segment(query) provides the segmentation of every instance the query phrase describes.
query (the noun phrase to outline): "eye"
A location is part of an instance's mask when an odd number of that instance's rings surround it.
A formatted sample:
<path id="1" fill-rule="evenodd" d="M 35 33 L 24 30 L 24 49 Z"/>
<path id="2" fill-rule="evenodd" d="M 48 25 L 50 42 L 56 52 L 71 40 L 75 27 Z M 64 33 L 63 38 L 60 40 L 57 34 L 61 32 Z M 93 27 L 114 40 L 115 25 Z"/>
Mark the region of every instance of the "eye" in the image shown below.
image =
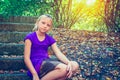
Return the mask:
<path id="1" fill-rule="evenodd" d="M 51 27 L 51 25 L 49 24 L 46 25 L 49 27 Z"/>
<path id="2" fill-rule="evenodd" d="M 43 24 L 45 24 L 45 22 L 40 22 Z"/>

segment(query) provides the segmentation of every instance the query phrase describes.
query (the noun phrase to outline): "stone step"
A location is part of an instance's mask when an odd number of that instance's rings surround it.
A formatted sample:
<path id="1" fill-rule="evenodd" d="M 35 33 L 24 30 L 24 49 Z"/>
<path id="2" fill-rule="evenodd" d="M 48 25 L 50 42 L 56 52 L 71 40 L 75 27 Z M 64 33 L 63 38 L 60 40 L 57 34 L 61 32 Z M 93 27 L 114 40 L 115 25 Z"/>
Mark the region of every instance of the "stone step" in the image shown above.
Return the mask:
<path id="1" fill-rule="evenodd" d="M 0 60 L 0 70 L 7 71 L 21 71 L 23 68 L 23 70 L 27 70 L 27 68 L 24 62 L 23 57 L 1 57 Z"/>
<path id="2" fill-rule="evenodd" d="M 10 43 L 0 43 L 0 55 L 23 55 L 24 48 L 24 44 Z"/>
<path id="3" fill-rule="evenodd" d="M 22 73 L 20 72 L 18 73 L 8 73 L 0 74 L 0 80 L 31 80 L 30 77 L 28 77 L 26 73 Z"/>
<path id="4" fill-rule="evenodd" d="M 24 62 L 23 55 L 19 56 L 13 55 L 10 56 L 6 55 L 2 55 L 4 56 L 0 56 L 0 74 L 2 69 L 2 71 L 18 71 L 25 70 L 26 72 L 27 68 Z M 49 57 L 55 60 L 57 60 L 57 58 L 53 55 L 52 55 Z"/>
<path id="5" fill-rule="evenodd" d="M 24 73 L 18 72 L 20 73 L 8 73 L 0 74 L 0 80 L 33 80 L 26 74 L 28 73 Z M 76 77 L 73 77 L 65 80 L 85 80 L 85 78 L 82 78 L 78 76 L 79 77 L 74 76 Z"/>
<path id="6" fill-rule="evenodd" d="M 22 41 L 23 41 L 24 37 L 30 32 L 7 32 L 3 31 L 5 32 L 0 32 L 0 42 L 3 43 L 18 43 Z"/>
<path id="7" fill-rule="evenodd" d="M 33 80 L 27 75 L 26 71 L 25 73 L 17 72 L 19 73 L 8 73 L 0 74 L 0 80 Z M 85 80 L 85 78 L 82 78 L 78 76 L 76 77 L 76 76 L 65 80 Z"/>
<path id="8" fill-rule="evenodd" d="M 0 21 L 3 22 L 8 22 L 21 23 L 35 23 L 35 22 L 37 18 L 38 17 L 34 17 L 22 16 L 12 16 L 8 18 L 3 18 L 1 15 L 0 17 Z"/>
<path id="9" fill-rule="evenodd" d="M 34 24 L 28 23 L 18 23 L 4 22 L 0 22 L 0 31 L 19 31 L 23 32 L 28 31 L 32 31 L 32 30 L 34 26 Z"/>
<path id="10" fill-rule="evenodd" d="M 5 55 L 11 56 L 14 55 L 19 56 L 23 55 L 24 49 L 24 43 L 0 43 L 0 56 Z M 49 55 L 53 55 L 53 51 L 51 50 L 49 50 Z"/>

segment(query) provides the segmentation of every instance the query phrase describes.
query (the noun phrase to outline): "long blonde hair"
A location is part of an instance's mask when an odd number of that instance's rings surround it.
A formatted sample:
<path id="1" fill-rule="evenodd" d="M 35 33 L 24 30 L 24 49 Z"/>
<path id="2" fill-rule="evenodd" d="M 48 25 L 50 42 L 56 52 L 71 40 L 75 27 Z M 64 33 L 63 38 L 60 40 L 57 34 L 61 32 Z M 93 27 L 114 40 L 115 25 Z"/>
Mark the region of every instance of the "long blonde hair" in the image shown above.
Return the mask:
<path id="1" fill-rule="evenodd" d="M 42 19 L 40 18 L 46 17 L 50 18 L 52 22 L 52 18 L 51 15 L 47 14 L 45 14 L 40 16 L 39 16 L 37 20 L 36 21 L 35 25 L 33 29 L 33 31 L 37 31 L 38 29 L 37 23 Z"/>

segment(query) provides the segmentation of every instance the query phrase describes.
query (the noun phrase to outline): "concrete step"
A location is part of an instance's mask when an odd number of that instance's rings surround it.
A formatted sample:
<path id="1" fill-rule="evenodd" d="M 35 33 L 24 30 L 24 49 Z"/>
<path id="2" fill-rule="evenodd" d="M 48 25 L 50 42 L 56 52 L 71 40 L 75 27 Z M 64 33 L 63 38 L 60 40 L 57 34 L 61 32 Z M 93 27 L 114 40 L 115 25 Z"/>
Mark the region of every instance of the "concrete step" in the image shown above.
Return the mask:
<path id="1" fill-rule="evenodd" d="M 21 23 L 35 23 L 35 22 L 37 18 L 38 17 L 34 17 L 22 16 L 12 16 L 8 18 L 3 18 L 1 15 L 0 17 L 0 21 L 3 22 L 8 22 Z"/>
<path id="2" fill-rule="evenodd" d="M 33 80 L 27 75 L 26 71 L 25 73 L 17 72 L 19 73 L 8 73 L 0 74 L 0 80 Z M 65 80 L 86 80 L 86 79 L 79 76 L 75 77 L 77 76 L 73 77 Z"/>
<path id="3" fill-rule="evenodd" d="M 21 69 L 26 70 L 27 70 L 27 68 L 24 62 L 23 57 L 20 56 L 20 57 L 15 56 L 17 57 L 14 56 L 14 57 L 7 56 L 9 57 L 0 57 L 0 70 L 7 71 L 21 71 Z"/>
<path id="4" fill-rule="evenodd" d="M 0 55 L 23 55 L 24 48 L 24 44 L 10 43 L 0 43 Z"/>
<path id="5" fill-rule="evenodd" d="M 0 31 L 22 31 L 23 32 L 28 31 L 32 31 L 32 30 L 34 26 L 34 24 L 28 23 L 18 23 L 4 22 L 0 22 Z"/>
<path id="6" fill-rule="evenodd" d="M 18 72 L 20 73 L 14 73 L 10 74 L 12 73 L 6 73 L 8 74 L 4 73 L 6 74 L 0 74 L 0 80 L 33 80 L 26 74 L 28 73 L 22 73 Z M 85 78 L 82 78 L 78 76 L 79 77 L 75 77 L 67 79 L 65 80 L 85 80 Z"/>
<path id="7" fill-rule="evenodd" d="M 19 72 L 17 73 L 8 73 L 0 74 L 0 80 L 31 80 L 30 77 L 28 77 L 26 73 L 23 73 Z"/>
<path id="8" fill-rule="evenodd" d="M 0 56 L 5 55 L 11 56 L 12 55 L 20 56 L 23 55 L 24 49 L 24 43 L 22 42 L 20 43 L 0 43 Z M 51 50 L 49 50 L 49 54 L 52 55 L 53 53 L 53 51 Z M 59 46 L 60 46 L 60 45 L 59 44 Z"/>
<path id="9" fill-rule="evenodd" d="M 7 32 L 3 31 L 5 32 L 0 32 L 0 42 L 3 43 L 18 43 L 22 41 L 23 41 L 24 37 L 30 32 Z"/>
<path id="10" fill-rule="evenodd" d="M 23 55 L 22 56 L 10 55 L 12 56 L 4 55 L 2 56 L 0 56 L 0 70 L 4 71 L 18 71 L 25 70 L 26 72 L 27 68 L 24 62 Z M 57 60 L 57 58 L 53 55 L 50 56 L 50 57 L 55 60 Z M 2 71 L 0 71 L 0 72 L 1 72 Z"/>

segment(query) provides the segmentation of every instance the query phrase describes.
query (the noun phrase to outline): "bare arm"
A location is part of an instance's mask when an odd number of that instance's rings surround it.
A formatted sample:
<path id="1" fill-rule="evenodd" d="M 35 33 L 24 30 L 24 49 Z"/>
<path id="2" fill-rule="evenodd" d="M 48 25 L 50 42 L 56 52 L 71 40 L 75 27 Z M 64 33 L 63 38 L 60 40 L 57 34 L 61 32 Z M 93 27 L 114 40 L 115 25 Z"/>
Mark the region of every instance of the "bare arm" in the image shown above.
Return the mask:
<path id="1" fill-rule="evenodd" d="M 55 43 L 51 46 L 57 58 L 64 63 L 67 64 L 70 62 L 66 56 L 61 52 L 56 43 Z"/>
<path id="2" fill-rule="evenodd" d="M 34 78 L 35 75 L 37 77 L 33 80 L 39 80 L 38 77 L 37 73 L 34 68 L 30 59 L 30 55 L 31 47 L 31 42 L 28 38 L 25 42 L 24 53 L 24 61 L 26 65 L 32 74 Z"/>

